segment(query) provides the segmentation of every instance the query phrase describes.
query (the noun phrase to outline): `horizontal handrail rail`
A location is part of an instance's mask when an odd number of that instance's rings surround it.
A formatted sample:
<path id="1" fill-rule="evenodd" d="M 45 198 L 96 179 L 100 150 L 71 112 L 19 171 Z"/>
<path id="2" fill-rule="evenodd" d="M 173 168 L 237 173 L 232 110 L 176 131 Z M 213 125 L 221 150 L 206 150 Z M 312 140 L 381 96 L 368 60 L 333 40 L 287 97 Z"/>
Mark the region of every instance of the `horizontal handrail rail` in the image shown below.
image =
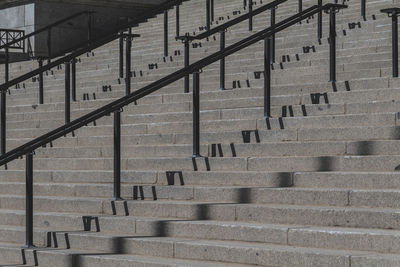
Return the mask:
<path id="1" fill-rule="evenodd" d="M 204 39 L 238 24 L 248 19 L 253 16 L 260 14 L 285 2 L 288 0 L 276 0 L 274 1 L 269 3 L 253 11 L 240 16 L 214 28 L 208 30 L 196 36 L 180 36 L 175 38 L 179 39 L 183 39 L 187 38 L 190 40 L 200 40 Z"/>
<path id="2" fill-rule="evenodd" d="M 315 5 L 276 24 L 272 27 L 267 28 L 221 50 L 171 74 L 140 89 L 126 96 L 112 102 L 54 130 L 35 139 L 23 145 L 8 152 L 0 157 L 0 166 L 4 165 L 13 160 L 32 152 L 37 149 L 84 126 L 123 108 L 128 105 L 172 83 L 181 79 L 187 75 L 195 72 L 234 53 L 260 41 L 297 23 L 323 10 L 334 8 L 343 8 L 347 7 L 346 5 L 332 4 L 327 4 L 323 6 Z M 71 59 L 75 57 L 71 55 L 67 57 Z M 118 38 L 118 34 L 113 37 Z"/>
<path id="3" fill-rule="evenodd" d="M 24 30 L 14 29 L 4 28 L 0 28 L 0 31 L 5 31 L 20 32 L 26 32 Z"/>
<path id="4" fill-rule="evenodd" d="M 72 15 L 57 21 L 53 23 L 31 33 L 26 35 L 23 37 L 15 40 L 4 45 L 0 46 L 0 49 L 3 49 L 9 47 L 14 44 L 25 40 L 31 37 L 48 30 L 58 25 L 75 18 L 85 14 L 88 15 L 86 14 L 96 13 L 92 11 L 81 11 L 83 12 L 76 13 Z"/>

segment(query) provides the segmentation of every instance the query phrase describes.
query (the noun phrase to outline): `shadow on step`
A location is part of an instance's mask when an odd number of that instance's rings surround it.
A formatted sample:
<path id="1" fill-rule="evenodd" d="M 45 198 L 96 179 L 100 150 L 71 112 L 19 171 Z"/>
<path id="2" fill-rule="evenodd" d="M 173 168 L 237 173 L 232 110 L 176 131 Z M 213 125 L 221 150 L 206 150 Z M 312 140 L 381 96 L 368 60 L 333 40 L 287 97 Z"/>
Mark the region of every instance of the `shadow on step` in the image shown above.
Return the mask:
<path id="1" fill-rule="evenodd" d="M 373 142 L 365 141 L 360 141 L 356 143 L 356 145 L 355 154 L 360 155 L 366 155 L 364 156 L 370 155 L 374 155 L 374 151 L 375 151 L 374 147 L 374 143 Z"/>
<path id="2" fill-rule="evenodd" d="M 334 159 L 331 157 L 318 157 L 318 166 L 316 171 L 325 172 L 332 171 L 336 170 L 335 169 Z"/>

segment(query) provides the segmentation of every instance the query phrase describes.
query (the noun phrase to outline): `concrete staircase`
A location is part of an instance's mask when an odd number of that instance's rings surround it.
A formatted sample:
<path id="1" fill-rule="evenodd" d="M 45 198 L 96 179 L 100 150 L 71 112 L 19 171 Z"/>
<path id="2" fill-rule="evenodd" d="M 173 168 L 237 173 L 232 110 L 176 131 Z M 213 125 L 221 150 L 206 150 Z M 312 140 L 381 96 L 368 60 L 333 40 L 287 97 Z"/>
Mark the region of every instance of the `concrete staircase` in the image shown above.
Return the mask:
<path id="1" fill-rule="evenodd" d="M 263 43 L 257 44 L 227 58 L 227 90 L 219 92 L 218 63 L 204 69 L 201 78 L 201 150 L 203 158 L 192 159 L 192 111 L 191 94 L 184 94 L 182 81 L 169 86 L 124 109 L 122 116 L 122 195 L 125 201 L 112 201 L 113 134 L 112 117 L 99 120 L 44 148 L 37 150 L 34 159 L 34 239 L 38 249 L 21 251 L 25 236 L 25 160 L 16 160 L 0 170 L 0 266 L 6 266 L 81 267 L 136 266 L 351 266 L 400 266 L 400 136 L 399 115 L 400 81 L 391 77 L 391 21 L 378 10 L 399 4 L 392 0 L 367 1 L 367 22 L 360 19 L 360 2 L 354 0 L 346 2 L 350 7 L 337 14 L 338 80 L 335 84 L 329 83 L 327 28 L 328 17 L 324 15 L 324 37 L 320 45 L 317 40 L 315 17 L 276 35 L 277 58 L 273 66 L 272 119 L 263 119 L 263 77 L 256 76 L 263 68 Z M 8 99 L 8 151 L 63 124 L 64 73 L 61 68 L 45 75 L 45 104 L 38 106 L 38 82 L 33 80 L 11 89 Z M 118 44 L 113 42 L 80 59 L 77 78 L 79 100 L 71 105 L 74 119 L 124 95 L 124 84 L 118 77 Z M 133 88 L 137 89 L 183 67 L 183 45 L 174 41 L 174 11 L 170 11 L 170 57 L 162 58 L 162 17 L 155 18 L 137 28 L 142 37 L 134 40 L 132 63 L 134 67 Z M 184 3 L 181 9 L 181 32 L 197 32 L 204 24 L 203 1 L 193 0 Z M 233 11 L 246 12 L 239 0 L 216 1 L 216 18 L 223 17 L 222 23 L 234 17 Z M 219 49 L 219 35 L 190 50 L 192 63 Z M 245 22 L 227 31 L 227 43 L 231 44 L 251 34 Z M 297 1 L 290 0 L 277 9 L 277 22 L 297 12 Z M 10 71 L 14 78 L 36 67 L 35 62 L 31 64 L 13 64 Z M 269 14 L 255 17 L 254 32 L 269 26 Z M 349 23 L 360 22 L 360 26 L 349 30 Z M 316 47 L 306 54 L 302 48 L 307 46 Z M 304 1 L 305 8 L 317 1 Z M 150 70 L 149 63 L 158 65 Z"/>

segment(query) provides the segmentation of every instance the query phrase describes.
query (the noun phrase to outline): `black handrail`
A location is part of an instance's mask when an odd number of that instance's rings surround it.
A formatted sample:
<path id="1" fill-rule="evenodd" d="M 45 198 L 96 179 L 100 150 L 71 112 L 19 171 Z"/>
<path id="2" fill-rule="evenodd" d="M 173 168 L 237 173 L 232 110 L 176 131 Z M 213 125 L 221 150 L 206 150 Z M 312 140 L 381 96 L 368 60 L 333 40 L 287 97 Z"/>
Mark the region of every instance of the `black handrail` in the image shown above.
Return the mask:
<path id="1" fill-rule="evenodd" d="M 394 78 L 395 78 L 399 77 L 398 48 L 398 17 L 400 13 L 400 8 L 389 8 L 380 10 L 382 13 L 386 13 L 392 20 L 392 74 Z"/>
<path id="2" fill-rule="evenodd" d="M 332 4 L 327 4 L 321 7 L 315 5 L 307 9 L 276 24 L 275 27 L 270 27 L 240 41 L 228 47 L 190 65 L 171 74 L 136 91 L 111 103 L 106 105 L 52 131 L 8 152 L 0 157 L 0 166 L 4 165 L 15 159 L 16 159 L 45 145 L 78 129 L 101 118 L 110 114 L 115 111 L 119 110 L 128 105 L 184 77 L 185 75 L 190 74 L 234 53 L 260 41 L 273 34 L 281 31 L 315 14 L 321 10 L 328 10 L 331 8 L 346 8 L 346 5 Z M 74 56 L 68 56 L 70 59 Z M 116 34 L 115 38 L 119 38 Z"/>
<path id="3" fill-rule="evenodd" d="M 236 52 L 260 41 L 264 40 L 266 45 L 265 52 L 268 60 L 270 51 L 268 46 L 270 37 L 274 34 L 300 22 L 305 19 L 323 10 L 329 10 L 330 13 L 336 13 L 336 10 L 348 6 L 333 4 L 327 4 L 323 6 L 315 5 L 272 26 L 263 30 L 201 60 L 175 72 L 132 93 L 62 126 L 23 145 L 10 151 L 0 157 L 0 166 L 25 155 L 26 161 L 26 248 L 34 248 L 33 239 L 33 155 L 35 150 L 82 127 L 103 117 L 114 114 L 114 200 L 120 200 L 121 172 L 120 166 L 121 158 L 121 134 L 120 127 L 121 122 L 120 115 L 124 107 L 168 85 L 181 79 L 189 74 L 193 74 L 194 87 L 193 98 L 193 157 L 200 157 L 200 100 L 199 96 L 200 74 L 201 69 Z M 264 108 L 266 111 L 266 105 L 270 110 L 270 61 L 264 60 L 265 77 L 264 80 Z M 112 38 L 119 38 L 119 34 L 115 34 Z M 330 33 L 331 39 L 336 34 Z M 70 64 L 67 61 L 66 66 Z M 331 27 L 331 31 L 335 29 Z"/>
<path id="4" fill-rule="evenodd" d="M 136 26 L 140 23 L 144 22 L 149 18 L 153 17 L 167 9 L 173 8 L 174 6 L 178 5 L 187 0 L 171 0 L 150 10 L 120 26 L 111 34 L 92 40 L 89 28 L 88 42 L 73 48 L 68 51 L 63 51 L 63 53 L 72 53 L 61 58 L 52 64 L 49 56 L 48 63 L 43 67 L 43 58 L 38 58 L 39 63 L 39 67 L 37 70 L 30 72 L 10 81 L 9 80 L 9 48 L 5 46 L 5 83 L 0 86 L 0 154 L 3 155 L 6 153 L 6 91 L 12 86 L 19 84 L 19 83 L 39 75 L 39 103 L 43 105 L 43 73 L 57 66 L 66 62 L 73 62 L 72 74 L 72 80 L 75 80 L 75 70 L 74 66 L 76 58 L 107 43 L 112 41 L 119 37 L 126 37 L 127 40 L 133 37 L 138 37 L 138 35 L 127 35 L 121 34 L 126 30 Z M 126 79 L 126 86 L 128 91 L 130 84 L 129 85 L 130 75 Z M 73 96 L 75 87 L 73 82 L 72 87 Z M 128 68 L 126 72 L 130 74 L 130 70 Z M 121 33 L 120 35 L 114 33 L 116 32 Z"/>
<path id="5" fill-rule="evenodd" d="M 275 8 L 279 5 L 287 1 L 288 0 L 275 0 L 255 10 L 249 9 L 249 13 L 242 15 L 223 24 L 212 29 L 207 28 L 207 31 L 203 33 L 196 36 L 185 35 L 183 36 L 177 36 L 175 40 L 181 40 L 184 44 L 184 67 L 188 67 L 190 63 L 189 60 L 189 42 L 196 40 L 201 40 L 209 37 L 217 33 L 220 33 L 220 50 L 225 49 L 225 31 L 229 28 L 238 24 L 248 19 L 251 20 L 254 16 L 262 13 L 268 10 L 271 10 L 271 22 L 275 23 Z M 225 59 L 223 58 L 220 63 L 220 90 L 225 90 Z M 189 76 L 187 75 L 184 79 L 184 92 L 189 94 Z M 249 7 L 252 7 L 252 1 L 249 1 Z M 251 27 L 252 29 L 252 22 L 250 22 Z M 270 26 L 274 26 L 273 24 Z"/>

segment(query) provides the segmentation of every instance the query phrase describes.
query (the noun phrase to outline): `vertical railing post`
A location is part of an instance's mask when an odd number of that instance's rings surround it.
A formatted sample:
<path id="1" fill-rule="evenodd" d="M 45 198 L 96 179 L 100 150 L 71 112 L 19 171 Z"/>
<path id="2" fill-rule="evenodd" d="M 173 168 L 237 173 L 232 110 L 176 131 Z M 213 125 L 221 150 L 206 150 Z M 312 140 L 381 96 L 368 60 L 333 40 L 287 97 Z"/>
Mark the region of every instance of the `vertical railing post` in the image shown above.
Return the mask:
<path id="1" fill-rule="evenodd" d="M 132 38 L 132 30 L 133 29 L 129 28 L 129 33 L 126 39 L 126 72 L 125 76 L 126 90 L 126 95 L 129 95 L 131 92 L 131 56 Z"/>
<path id="2" fill-rule="evenodd" d="M 330 32 L 329 36 L 330 52 L 330 82 L 335 82 L 336 80 L 336 8 L 334 7 L 330 7 L 330 26 L 329 28 Z"/>
<path id="3" fill-rule="evenodd" d="M 113 200 L 121 200 L 121 146 L 121 110 L 116 110 L 118 111 L 114 111 L 114 177 L 113 196 Z"/>
<path id="4" fill-rule="evenodd" d="M 88 45 L 90 44 L 93 36 L 92 35 L 93 31 L 92 30 L 93 27 L 92 26 L 93 17 L 91 12 L 88 12 L 88 34 L 87 32 Z"/>
<path id="5" fill-rule="evenodd" d="M 8 82 L 9 80 L 9 49 L 7 46 L 5 49 L 5 82 Z"/>
<path id="6" fill-rule="evenodd" d="M 383 13 L 387 13 L 388 16 L 391 17 L 392 21 L 392 67 L 393 77 L 397 77 L 399 76 L 398 69 L 399 69 L 398 64 L 398 15 L 400 12 L 400 8 L 387 8 L 389 9 L 385 9 L 379 10 Z"/>
<path id="7" fill-rule="evenodd" d="M 397 13 L 393 12 L 392 15 L 392 59 L 393 57 L 392 63 L 393 73 L 393 77 L 397 77 L 399 76 L 398 71 L 398 18 Z"/>
<path id="8" fill-rule="evenodd" d="M 65 124 L 71 123 L 70 122 L 70 87 L 71 83 L 70 72 L 70 62 L 65 62 Z"/>
<path id="9" fill-rule="evenodd" d="M 44 104 L 44 86 L 43 73 L 42 71 L 39 75 L 39 102 L 40 104 Z M 41 58 L 38 59 L 39 68 L 42 68 L 43 66 L 43 59 Z"/>
<path id="10" fill-rule="evenodd" d="M 184 66 L 186 69 L 189 65 L 190 61 L 189 56 L 190 58 L 189 48 L 190 48 L 189 44 L 189 40 L 190 39 L 186 38 L 184 40 Z M 184 77 L 184 93 L 189 93 L 189 74 Z"/>
<path id="11" fill-rule="evenodd" d="M 47 32 L 48 32 L 47 37 L 47 49 L 48 51 L 47 50 L 48 54 L 48 64 L 51 63 L 52 52 L 51 37 L 51 28 L 49 28 Z"/>
<path id="12" fill-rule="evenodd" d="M 302 0 L 298 0 L 298 13 L 301 13 L 303 9 L 303 4 Z"/>
<path id="13" fill-rule="evenodd" d="M 92 40 L 93 38 L 93 15 L 90 11 L 88 14 L 88 43 L 89 45 Z"/>
<path id="14" fill-rule="evenodd" d="M 365 22 L 366 20 L 366 0 L 361 0 L 361 17 L 362 17 Z"/>
<path id="15" fill-rule="evenodd" d="M 164 57 L 168 57 L 168 10 L 165 10 L 164 13 Z"/>
<path id="16" fill-rule="evenodd" d="M 269 36 L 264 39 L 264 117 L 268 118 L 271 117 L 271 37 Z"/>
<path id="17" fill-rule="evenodd" d="M 6 91 L 2 91 L 0 94 L 1 115 L 1 127 L 0 131 L 1 137 L 1 155 L 4 155 L 6 152 Z"/>
<path id="18" fill-rule="evenodd" d="M 124 71 L 123 67 L 124 61 L 123 53 L 124 45 L 124 36 L 122 31 L 118 34 L 120 34 L 119 41 L 119 77 L 122 78 L 124 77 L 123 73 Z"/>
<path id="19" fill-rule="evenodd" d="M 322 38 L 322 18 L 323 14 L 322 5 L 322 0 L 318 0 L 318 6 L 320 9 L 320 11 L 318 13 L 318 19 L 317 17 L 318 22 L 317 29 L 317 34 L 318 40 L 319 42 Z"/>
<path id="20" fill-rule="evenodd" d="M 72 95 L 72 101 L 75 102 L 76 102 L 76 58 L 73 58 L 71 62 L 71 69 L 72 75 L 71 79 Z"/>
<path id="21" fill-rule="evenodd" d="M 192 158 L 200 157 L 200 74 L 199 70 L 198 70 L 193 73 L 193 153 Z"/>
<path id="22" fill-rule="evenodd" d="M 211 7 L 210 12 L 210 19 L 212 23 L 214 20 L 214 0 L 210 0 L 210 9 Z"/>
<path id="23" fill-rule="evenodd" d="M 209 31 L 211 26 L 210 27 L 211 23 L 211 16 L 210 11 L 211 5 L 210 0 L 206 0 L 206 30 Z"/>
<path id="24" fill-rule="evenodd" d="M 275 34 L 274 32 L 271 36 L 271 48 L 270 46 L 271 52 L 271 63 L 275 63 Z M 275 25 L 276 11 L 275 7 L 272 7 L 271 10 L 271 27 L 273 28 Z"/>
<path id="25" fill-rule="evenodd" d="M 253 14 L 252 16 L 253 10 L 253 0 L 249 0 L 249 10 L 248 12 L 250 13 L 249 20 L 249 31 L 252 31 L 253 29 Z"/>
<path id="26" fill-rule="evenodd" d="M 179 37 L 180 35 L 180 4 L 177 4 L 176 7 L 176 37 Z"/>
<path id="27" fill-rule="evenodd" d="M 24 248 L 32 248 L 34 247 L 33 240 L 33 152 L 31 152 L 26 154 L 26 231 L 26 242 Z"/>
<path id="28" fill-rule="evenodd" d="M 225 57 L 220 60 L 220 90 L 225 90 Z M 222 30 L 220 33 L 220 51 L 224 50 L 225 48 L 225 30 Z"/>
<path id="29" fill-rule="evenodd" d="M 0 106 L 1 104 L 0 111 L 0 122 L 1 120 L 0 131 L 1 138 L 0 143 L 1 141 L 0 147 L 1 151 L 0 151 L 3 156 L 6 152 L 6 97 L 7 93 L 5 90 L 0 92 Z M 9 80 L 9 50 L 7 46 L 5 49 L 5 82 L 6 84 Z"/>

